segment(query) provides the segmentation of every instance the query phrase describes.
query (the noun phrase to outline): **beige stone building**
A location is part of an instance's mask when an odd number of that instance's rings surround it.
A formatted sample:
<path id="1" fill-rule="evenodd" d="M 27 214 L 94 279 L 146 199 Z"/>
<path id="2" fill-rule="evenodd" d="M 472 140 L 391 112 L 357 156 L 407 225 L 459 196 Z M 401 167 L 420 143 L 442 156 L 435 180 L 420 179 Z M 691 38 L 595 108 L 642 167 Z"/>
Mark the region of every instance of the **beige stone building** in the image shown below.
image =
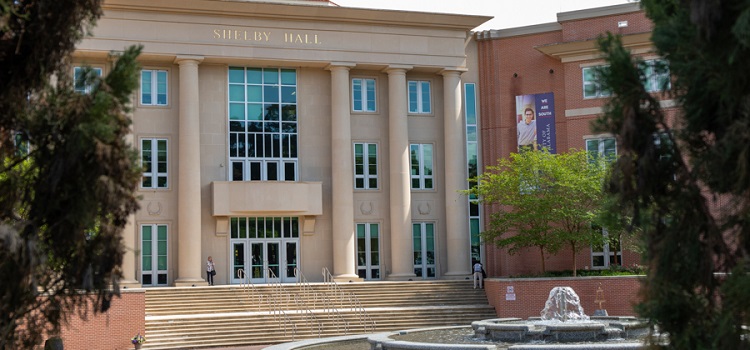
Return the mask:
<path id="1" fill-rule="evenodd" d="M 244 272 L 253 282 L 294 281 L 298 270 L 310 281 L 322 281 L 325 267 L 339 280 L 389 280 L 459 278 L 469 277 L 471 259 L 480 257 L 478 208 L 457 191 L 467 188 L 468 175 L 477 172 L 478 68 L 476 46 L 470 31 L 491 17 L 346 8 L 324 1 L 105 0 L 104 14 L 90 36 L 80 43 L 74 55 L 74 75 L 85 64 L 106 75 L 111 66 L 107 53 L 143 44 L 141 82 L 134 103 L 132 139 L 141 156 L 144 171 L 139 190 L 142 205 L 123 234 L 128 251 L 124 261 L 125 286 L 185 286 L 206 284 L 205 260 L 212 255 L 217 268 L 216 284 L 238 284 Z"/>

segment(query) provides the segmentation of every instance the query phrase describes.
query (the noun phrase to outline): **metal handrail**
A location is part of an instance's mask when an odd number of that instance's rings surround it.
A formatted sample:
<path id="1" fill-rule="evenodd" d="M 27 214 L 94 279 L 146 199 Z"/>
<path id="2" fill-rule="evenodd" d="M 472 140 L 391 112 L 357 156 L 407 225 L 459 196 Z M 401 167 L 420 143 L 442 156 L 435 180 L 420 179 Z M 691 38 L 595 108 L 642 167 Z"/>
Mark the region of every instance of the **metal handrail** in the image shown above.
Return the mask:
<path id="1" fill-rule="evenodd" d="M 312 306 L 313 310 L 317 305 L 318 293 L 312 286 L 301 271 L 296 266 L 294 269 L 294 275 L 296 279 L 296 284 L 298 288 L 301 292 L 303 300 L 307 303 L 312 299 Z"/>
<path id="2" fill-rule="evenodd" d="M 246 295 L 251 302 L 256 295 L 258 296 L 258 310 L 262 309 L 261 308 L 262 300 L 262 294 L 258 291 L 254 285 L 251 280 L 245 272 L 244 269 L 241 268 L 237 270 L 237 276 L 240 281 L 240 286 L 242 293 Z"/>
<path id="3" fill-rule="evenodd" d="M 278 285 L 277 292 L 273 292 L 274 286 L 272 282 L 272 293 L 267 297 L 273 306 L 271 312 L 281 328 L 281 320 L 283 320 L 284 337 L 287 333 L 290 322 L 292 327 L 292 340 L 296 340 L 297 328 L 296 324 L 292 322 L 290 318 L 282 306 L 282 300 L 276 299 L 284 294 L 283 287 L 279 278 L 275 274 L 271 268 L 267 268 L 267 274 L 272 280 L 275 279 L 277 280 L 276 284 Z"/>
<path id="4" fill-rule="evenodd" d="M 374 332 L 376 327 L 376 323 L 369 315 L 355 294 L 350 292 L 349 294 L 350 302 L 352 306 L 352 311 L 354 311 L 358 318 L 363 329 L 364 333 L 368 333 L 368 326 L 370 326 L 369 332 Z"/>
<path id="5" fill-rule="evenodd" d="M 323 278 L 326 288 L 330 293 L 332 290 L 333 299 L 329 294 L 324 292 L 323 297 L 325 308 L 330 320 L 332 318 L 339 323 L 336 324 L 341 328 L 342 323 L 346 335 L 348 334 L 349 328 L 349 323 L 343 316 L 336 306 L 336 300 L 339 300 L 338 305 L 343 304 L 342 299 L 343 293 L 337 285 L 330 272 L 325 266 L 322 269 Z"/>
<path id="6" fill-rule="evenodd" d="M 322 332 L 322 323 L 318 319 L 314 312 L 306 306 L 303 300 L 298 300 L 298 295 L 294 295 L 295 302 L 306 317 L 305 317 L 308 321 L 308 325 L 310 329 L 311 334 L 314 335 L 315 327 L 313 326 L 317 325 L 317 336 L 321 338 Z"/>
<path id="7" fill-rule="evenodd" d="M 340 306 L 344 307 L 345 294 L 343 290 L 340 288 L 330 272 L 327 267 L 322 267 L 322 271 L 324 282 L 328 287 L 328 290 L 332 292 L 332 293 L 339 301 Z"/>

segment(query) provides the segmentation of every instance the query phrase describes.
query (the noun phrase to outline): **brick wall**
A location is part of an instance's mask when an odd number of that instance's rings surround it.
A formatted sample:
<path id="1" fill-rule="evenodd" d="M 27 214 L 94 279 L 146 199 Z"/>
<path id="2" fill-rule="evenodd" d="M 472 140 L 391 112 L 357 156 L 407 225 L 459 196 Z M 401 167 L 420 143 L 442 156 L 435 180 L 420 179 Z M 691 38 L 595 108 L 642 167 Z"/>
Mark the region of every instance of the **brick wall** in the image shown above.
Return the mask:
<path id="1" fill-rule="evenodd" d="M 603 292 L 602 296 L 605 301 L 601 306 L 612 316 L 636 316 L 633 306 L 640 302 L 639 292 L 643 276 L 618 276 L 614 277 L 591 277 L 550 279 L 546 278 L 524 279 L 486 279 L 484 283 L 489 302 L 494 306 L 498 317 L 517 317 L 522 318 L 539 317 L 552 288 L 560 286 L 571 287 L 578 295 L 585 313 L 590 316 L 600 307 L 594 302 L 597 298 L 597 289 L 601 286 Z M 513 295 L 508 298 L 508 287 L 512 287 Z M 507 300 L 514 296 L 516 300 Z"/>
<path id="2" fill-rule="evenodd" d="M 591 128 L 591 123 L 598 115 L 589 113 L 585 115 L 566 117 L 566 110 L 602 107 L 608 100 L 604 98 L 583 99 L 582 67 L 603 62 L 595 55 L 563 62 L 560 58 L 548 56 L 540 51 L 543 46 L 564 43 L 573 43 L 593 39 L 608 31 L 625 35 L 649 32 L 653 25 L 642 11 L 633 11 L 631 6 L 625 6 L 623 12 L 618 14 L 563 21 L 557 29 L 551 26 L 534 33 L 519 35 L 499 35 L 491 39 L 478 40 L 478 51 L 480 76 L 479 93 L 480 107 L 481 163 L 483 167 L 497 165 L 497 160 L 517 151 L 515 96 L 548 92 L 554 92 L 555 111 L 556 147 L 559 153 L 572 149 L 583 149 L 585 145 L 584 137 L 597 134 Z M 540 252 L 534 248 L 524 249 L 511 256 L 507 251 L 488 244 L 485 248 L 485 265 L 489 276 L 506 276 L 542 272 Z M 572 270 L 574 259 L 579 269 L 591 265 L 591 251 L 585 248 L 574 256 L 569 250 L 563 250 L 555 256 L 547 256 L 545 263 L 546 270 Z M 624 251 L 624 265 L 641 264 L 640 257 L 634 252 Z M 500 210 L 500 206 L 484 206 L 484 226 L 487 227 L 491 214 Z M 628 21 L 628 27 L 618 28 L 618 21 Z M 644 54 L 653 57 L 654 53 Z M 667 111 L 670 116 L 674 113 Z"/>
<path id="3" fill-rule="evenodd" d="M 141 289 L 123 290 L 120 298 L 114 298 L 109 310 L 105 313 L 94 314 L 89 306 L 87 320 L 73 314 L 68 325 L 63 327 L 61 334 L 65 350 L 115 350 L 134 349 L 130 339 L 139 332 L 143 335 L 145 331 L 145 291 Z"/>

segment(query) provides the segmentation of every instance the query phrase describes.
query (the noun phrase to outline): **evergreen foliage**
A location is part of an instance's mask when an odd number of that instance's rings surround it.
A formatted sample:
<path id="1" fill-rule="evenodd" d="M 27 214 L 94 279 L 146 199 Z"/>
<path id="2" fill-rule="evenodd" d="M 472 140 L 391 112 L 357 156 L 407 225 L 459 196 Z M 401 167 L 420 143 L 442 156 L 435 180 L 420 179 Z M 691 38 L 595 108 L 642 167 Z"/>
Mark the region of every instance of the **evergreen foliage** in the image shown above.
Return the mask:
<path id="1" fill-rule="evenodd" d="M 623 214 L 632 218 L 631 227 L 642 231 L 649 274 L 644 289 L 644 300 L 639 309 L 669 340 L 653 346 L 672 349 L 749 349 L 750 345 L 743 334 L 750 317 L 750 278 L 748 274 L 748 249 L 750 245 L 750 132 L 750 72 L 746 58 L 750 56 L 750 3 L 743 0 L 644 0 L 640 3 L 654 23 L 652 40 L 660 55 L 668 61 L 672 78 L 672 88 L 667 94 L 677 102 L 678 113 L 666 115 L 655 96 L 646 92 L 642 83 L 647 78 L 639 67 L 643 63 L 622 47 L 620 39 L 612 35 L 600 39 L 600 46 L 610 66 L 608 70 L 600 72 L 604 83 L 613 93 L 605 114 L 595 125 L 600 130 L 617 135 L 619 155 L 608 190 L 616 196 Z"/>
<path id="2" fill-rule="evenodd" d="M 40 344 L 44 333 L 55 334 L 73 311 L 85 317 L 90 305 L 97 312 L 107 310 L 113 297 L 119 293 L 123 248 L 120 233 L 128 218 L 137 208 L 135 192 L 140 175 L 135 151 L 125 138 L 130 132 L 130 97 L 137 87 L 139 66 L 136 60 L 141 48 L 131 48 L 113 58 L 117 60 L 105 78 L 97 77 L 89 71 L 85 82 L 93 87 L 90 93 L 82 94 L 74 91 L 69 57 L 76 43 L 100 15 L 101 0 L 0 0 L 0 349 L 11 348 L 28 349 Z"/>
<path id="3" fill-rule="evenodd" d="M 534 247 L 539 250 L 542 270 L 546 272 L 545 255 L 558 253 L 563 247 L 568 247 L 574 256 L 572 270 L 576 272 L 575 255 L 581 248 L 601 243 L 602 234 L 591 225 L 602 206 L 603 194 L 602 186 L 606 172 L 605 160 L 588 156 L 585 151 L 572 151 L 561 154 L 551 154 L 545 151 L 514 153 L 507 158 L 500 159 L 497 166 L 487 167 L 486 171 L 474 180 L 479 184 L 466 192 L 477 196 L 481 202 L 498 206 L 498 210 L 492 214 L 488 228 L 482 233 L 484 240 L 506 248 L 513 254 L 524 248 Z"/>

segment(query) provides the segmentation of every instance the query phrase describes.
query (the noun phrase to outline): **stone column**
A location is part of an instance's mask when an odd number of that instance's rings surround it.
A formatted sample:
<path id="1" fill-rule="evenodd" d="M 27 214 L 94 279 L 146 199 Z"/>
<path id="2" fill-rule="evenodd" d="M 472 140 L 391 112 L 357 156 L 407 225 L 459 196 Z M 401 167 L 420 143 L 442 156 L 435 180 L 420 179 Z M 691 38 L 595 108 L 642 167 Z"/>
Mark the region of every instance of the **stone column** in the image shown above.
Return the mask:
<path id="1" fill-rule="evenodd" d="M 454 277 L 463 278 L 471 273 L 469 225 L 467 197 L 457 191 L 467 189 L 467 173 L 466 148 L 464 124 L 461 111 L 461 71 L 453 69 L 447 70 L 440 72 L 443 76 L 444 94 L 443 98 L 444 108 L 444 136 L 445 188 L 446 222 L 447 269 L 444 276 L 448 278 Z"/>
<path id="2" fill-rule="evenodd" d="M 137 232 L 138 230 L 135 224 L 135 213 L 128 216 L 127 222 L 121 233 L 124 250 L 122 265 L 122 277 L 119 283 L 121 288 L 139 288 L 143 285 L 138 281 L 137 274 L 138 271 L 137 266 L 141 265 L 136 263 L 136 256 L 140 257 L 142 253 L 139 240 L 140 235 Z M 127 144 L 137 149 L 141 147 L 134 141 L 133 124 L 132 122 L 129 127 L 130 131 L 125 137 Z M 128 116 L 133 119 L 132 110 Z"/>
<path id="3" fill-rule="evenodd" d="M 358 280 L 359 278 L 356 273 L 354 215 L 353 210 L 353 161 L 351 131 L 351 119 L 349 99 L 349 70 L 356 65 L 352 63 L 333 63 L 326 68 L 331 71 L 331 107 L 332 191 L 333 267 L 332 274 L 336 280 Z"/>
<path id="4" fill-rule="evenodd" d="M 124 247 L 124 252 L 122 264 L 122 277 L 119 283 L 121 288 L 139 288 L 143 285 L 136 279 L 136 251 L 140 252 L 137 256 L 141 256 L 140 245 L 137 239 L 137 228 L 135 224 L 135 215 L 129 215 L 127 223 L 122 232 L 122 240 Z"/>
<path id="5" fill-rule="evenodd" d="M 410 158 L 407 113 L 407 94 L 406 71 L 412 67 L 406 66 L 391 66 L 385 70 L 388 74 L 389 92 L 389 137 L 390 224 L 391 254 L 391 272 L 387 279 L 402 280 L 415 277 L 413 261 L 411 208 L 410 167 Z"/>
<path id="6" fill-rule="evenodd" d="M 179 66 L 179 108 L 178 189 L 178 260 L 176 286 L 207 285 L 202 276 L 204 256 L 202 256 L 201 241 L 201 220 L 200 143 L 199 84 L 198 66 L 204 58 L 199 56 L 177 56 L 175 61 Z"/>

